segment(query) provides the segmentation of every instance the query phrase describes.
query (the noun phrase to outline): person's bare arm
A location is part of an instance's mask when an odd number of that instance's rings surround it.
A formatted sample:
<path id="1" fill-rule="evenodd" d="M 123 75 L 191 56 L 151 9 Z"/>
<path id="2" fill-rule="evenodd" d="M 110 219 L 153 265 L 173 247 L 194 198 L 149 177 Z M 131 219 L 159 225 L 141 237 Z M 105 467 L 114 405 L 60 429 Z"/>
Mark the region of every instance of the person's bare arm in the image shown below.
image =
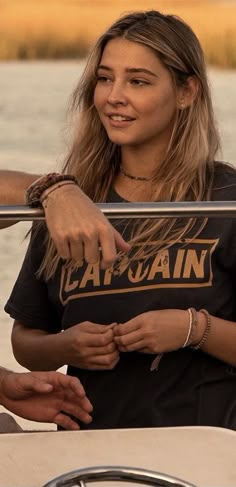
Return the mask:
<path id="1" fill-rule="evenodd" d="M 187 310 L 173 309 L 162 309 L 164 310 L 150 311 L 136 316 L 127 322 L 115 326 L 113 330 L 115 342 L 121 352 L 142 351 L 146 353 L 157 354 L 168 352 L 182 348 L 185 341 L 188 329 L 188 323 L 189 319 Z M 210 315 L 211 325 L 207 339 L 201 348 L 203 351 L 225 362 L 236 368 L 236 323 L 231 321 L 226 320 Z M 197 314 L 197 328 L 191 344 L 192 346 L 196 346 L 201 340 L 206 329 L 206 318 L 200 310 Z"/>
<path id="2" fill-rule="evenodd" d="M 16 171 L 0 170 L 0 205 L 25 205 L 25 189 L 29 186 L 40 176 L 32 174 Z"/>
<path id="3" fill-rule="evenodd" d="M 8 206 L 17 205 L 25 205 L 25 192 L 26 188 L 32 184 L 39 176 L 22 172 L 16 171 L 0 170 L 0 205 Z M 11 220 L 0 220 L 0 229 L 9 227 L 13 225 L 18 222 Z"/>
<path id="4" fill-rule="evenodd" d="M 14 356 L 18 363 L 27 369 L 33 371 L 41 370 L 42 371 L 54 371 L 67 364 L 66 361 L 65 352 L 63 344 L 63 336 L 64 332 L 54 333 L 53 334 L 40 329 L 29 328 L 20 323 L 15 321 L 13 326 L 11 339 L 12 343 L 12 348 Z"/>
<path id="5" fill-rule="evenodd" d="M 50 234 L 60 256 L 65 259 L 71 259 L 77 262 L 85 261 L 92 264 L 98 261 L 101 253 L 100 263 L 103 268 L 109 267 L 115 260 L 119 251 L 127 252 L 131 247 L 124 240 L 94 203 L 90 200 L 76 184 L 58 185 L 56 190 L 52 192 L 44 205 L 46 223 Z M 0 170 L 0 205 L 23 205 L 25 202 L 25 192 L 28 186 L 34 182 L 39 176 L 15 171 Z M 5 228 L 17 222 L 0 220 L 0 228 Z"/>
<path id="6" fill-rule="evenodd" d="M 38 329 L 34 329 L 24 326 L 22 323 L 15 321 L 12 332 L 12 346 L 14 355 L 17 361 L 23 366 L 30 370 L 55 370 L 65 365 L 70 365 L 84 369 L 107 370 L 113 369 L 119 361 L 119 352 L 113 340 L 113 328 L 114 324 L 106 325 L 88 322 L 82 322 L 61 332 L 54 334 Z"/>

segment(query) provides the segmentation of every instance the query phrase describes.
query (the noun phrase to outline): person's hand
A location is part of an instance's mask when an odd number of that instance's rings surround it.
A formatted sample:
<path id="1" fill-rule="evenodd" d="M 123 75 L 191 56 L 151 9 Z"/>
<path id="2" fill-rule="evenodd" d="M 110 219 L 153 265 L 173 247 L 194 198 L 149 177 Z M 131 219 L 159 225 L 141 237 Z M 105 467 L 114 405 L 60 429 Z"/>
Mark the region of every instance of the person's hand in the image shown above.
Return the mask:
<path id="1" fill-rule="evenodd" d="M 70 365 L 81 368 L 93 370 L 110 370 L 115 367 L 119 360 L 119 351 L 113 339 L 113 328 L 116 324 L 107 325 L 103 325 L 90 322 L 82 322 L 64 331 L 62 335 L 63 340 L 64 358 L 64 362 Z"/>
<path id="2" fill-rule="evenodd" d="M 126 243 L 118 231 L 114 228 L 103 214 L 91 200 L 75 184 L 69 184 L 60 187 L 55 191 L 50 194 L 43 205 L 45 213 L 46 222 L 51 236 L 59 254 L 64 259 L 71 259 L 80 265 L 84 259 L 87 263 L 94 264 L 99 261 L 102 268 L 107 268 L 113 264 L 119 251 L 126 252 L 130 250 L 130 245 Z"/>
<path id="3" fill-rule="evenodd" d="M 1 393 L 3 406 L 15 414 L 29 420 L 40 422 L 54 423 L 61 426 L 65 429 L 72 430 L 79 430 L 79 424 L 69 416 L 72 416 L 85 423 L 90 423 L 92 419 L 90 414 L 92 411 L 92 406 L 88 398 L 86 397 L 84 389 L 78 378 L 67 376 L 59 372 L 32 372 L 22 373 L 6 372 L 1 382 Z"/>
<path id="4" fill-rule="evenodd" d="M 113 328 L 114 340 L 120 352 L 137 351 L 146 353 L 157 354 L 176 350 L 182 347 L 187 335 L 189 326 L 189 314 L 186 310 L 170 309 L 165 310 L 151 311 L 137 316 L 125 323 L 117 325 Z"/>

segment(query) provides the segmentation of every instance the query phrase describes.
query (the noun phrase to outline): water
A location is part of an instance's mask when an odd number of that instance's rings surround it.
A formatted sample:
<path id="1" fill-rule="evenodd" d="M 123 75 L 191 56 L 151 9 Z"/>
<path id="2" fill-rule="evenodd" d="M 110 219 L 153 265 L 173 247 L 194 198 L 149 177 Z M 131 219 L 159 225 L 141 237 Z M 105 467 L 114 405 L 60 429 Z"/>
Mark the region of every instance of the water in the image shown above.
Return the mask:
<path id="1" fill-rule="evenodd" d="M 20 170 L 36 173 L 50 172 L 60 166 L 65 150 L 64 132 L 66 113 L 70 94 L 75 86 L 83 68 L 83 62 L 62 62 L 0 63 L 0 168 Z M 0 317 L 1 365 L 16 370 L 22 369 L 15 361 L 11 351 L 10 338 L 12 320 L 3 312 L 3 307 L 11 290 L 20 267 L 27 243 L 23 238 L 30 224 L 22 222 L 9 229 L 2 230 L 0 237 L 1 298 L 0 305 Z M 235 134 L 236 112 L 236 71 L 211 70 L 209 74 L 215 110 L 218 121 L 223 143 L 224 159 L 236 163 L 236 139 Z"/>

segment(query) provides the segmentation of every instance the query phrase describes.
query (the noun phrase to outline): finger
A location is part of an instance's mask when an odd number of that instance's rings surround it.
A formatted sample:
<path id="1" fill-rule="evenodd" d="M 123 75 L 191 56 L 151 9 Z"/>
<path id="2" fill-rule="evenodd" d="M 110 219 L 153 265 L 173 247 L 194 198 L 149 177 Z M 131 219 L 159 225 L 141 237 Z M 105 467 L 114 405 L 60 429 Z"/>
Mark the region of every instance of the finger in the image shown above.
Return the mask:
<path id="1" fill-rule="evenodd" d="M 110 226 L 105 228 L 101 234 L 100 232 L 100 238 L 101 258 L 102 256 L 100 263 L 102 269 L 106 269 L 110 267 L 115 261 L 117 257 L 117 252 L 113 227 L 110 225 Z"/>
<path id="2" fill-rule="evenodd" d="M 119 353 L 117 349 L 116 351 L 110 354 L 104 355 L 99 355 L 91 357 L 90 362 L 91 365 L 100 366 L 110 366 L 113 364 L 118 362 L 120 357 L 119 358 Z"/>
<path id="3" fill-rule="evenodd" d="M 62 259 L 66 260 L 71 258 L 71 255 L 69 241 L 66 239 L 59 239 L 53 238 L 53 242 L 54 242 L 56 248 L 59 255 Z"/>
<path id="4" fill-rule="evenodd" d="M 66 430 L 78 430 L 80 429 L 79 424 L 75 421 L 69 416 L 60 412 L 55 416 L 53 421 L 56 425 L 61 427 Z"/>
<path id="5" fill-rule="evenodd" d="M 50 381 L 48 376 L 45 380 L 41 380 L 41 379 L 34 376 L 33 374 L 29 373 L 23 373 L 19 378 L 20 385 L 21 389 L 25 392 L 48 393 L 52 391 L 53 390 L 53 386 Z"/>
<path id="6" fill-rule="evenodd" d="M 143 347 L 143 340 L 142 340 L 135 342 L 126 346 L 122 345 L 119 345 L 118 348 L 120 352 L 126 352 L 137 351 L 144 350 Z"/>
<path id="7" fill-rule="evenodd" d="M 70 257 L 70 250 L 69 241 L 66 236 L 64 230 L 60 224 L 58 226 L 58 222 L 55 221 L 53 210 L 51 213 L 51 209 L 47 205 L 43 206 L 45 214 L 46 223 L 48 227 L 51 237 L 58 252 L 58 253 L 62 259 L 69 259 Z"/>
<path id="8" fill-rule="evenodd" d="M 80 407 L 84 412 L 85 413 L 89 415 L 86 417 L 90 417 L 93 410 L 93 407 L 90 401 L 86 395 L 85 397 L 80 399 L 79 405 Z M 71 403 L 71 400 L 70 401 Z"/>
<path id="9" fill-rule="evenodd" d="M 139 317 L 136 317 L 125 323 L 119 324 L 115 327 L 114 326 L 113 334 L 114 332 L 114 336 L 123 336 L 123 335 L 131 333 L 139 329 L 140 329 L 141 321 L 140 323 Z"/>
<path id="10" fill-rule="evenodd" d="M 107 330 L 104 330 L 104 332 L 105 332 L 111 329 L 112 331 L 114 328 L 117 324 L 118 323 L 114 322 L 109 325 L 106 325 Z"/>
<path id="11" fill-rule="evenodd" d="M 82 242 L 76 239 L 77 240 L 70 238 L 69 245 L 70 253 L 70 257 L 75 263 L 78 267 L 81 267 L 83 265 L 84 257 L 84 247 Z"/>
<path id="12" fill-rule="evenodd" d="M 117 364 L 119 362 L 120 358 L 117 358 L 117 359 L 112 362 L 111 362 L 108 364 L 101 365 L 99 364 L 91 364 L 89 368 L 91 370 L 113 370 Z"/>
<path id="13" fill-rule="evenodd" d="M 113 360 L 112 361 L 110 357 L 106 359 L 104 355 L 104 359 L 100 356 L 93 357 L 89 358 L 89 360 L 82 365 L 81 366 L 81 361 L 78 365 L 81 369 L 92 370 L 111 370 L 116 366 L 120 359 L 119 350 L 117 354 Z"/>
<path id="14" fill-rule="evenodd" d="M 109 227 L 105 227 L 102 232 L 99 233 L 102 256 L 101 263 L 101 269 L 105 269 L 111 266 L 115 261 L 117 257 L 117 253 L 120 251 L 125 252 L 125 253 L 129 251 L 131 247 L 123 238 L 119 232 L 111 225 Z"/>
<path id="15" fill-rule="evenodd" d="M 98 239 L 94 236 L 93 238 L 89 239 L 85 237 L 84 238 L 84 258 L 87 263 L 94 264 L 99 263 L 100 258 L 99 245 Z"/>
<path id="16" fill-rule="evenodd" d="M 90 333 L 84 334 L 83 339 L 84 347 L 104 347 L 108 345 L 113 342 L 113 329 L 110 329 L 103 333 Z M 82 342 L 82 338 L 81 336 L 81 340 Z"/>
<path id="17" fill-rule="evenodd" d="M 117 349 L 117 347 L 113 340 L 112 342 L 105 346 L 99 347 L 88 347 L 86 350 L 86 354 L 88 357 L 105 355 L 110 354 L 116 351 Z"/>
<path id="18" fill-rule="evenodd" d="M 80 404 L 77 404 L 74 400 L 73 402 L 73 398 L 68 399 L 70 400 L 64 400 L 61 406 L 61 411 L 66 414 L 72 416 L 73 416 L 79 420 L 84 422 L 86 423 L 90 423 L 92 419 L 92 417 L 88 412 L 83 409 Z"/>
<path id="19" fill-rule="evenodd" d="M 59 387 L 63 387 L 69 390 L 71 389 L 76 396 L 76 397 L 80 398 L 80 402 L 85 410 L 89 412 L 91 412 L 93 408 L 91 403 L 87 397 L 84 388 L 81 383 L 79 379 L 76 377 L 69 376 L 61 374 L 60 380 L 58 385 Z"/>
<path id="20" fill-rule="evenodd" d="M 90 322 L 88 321 L 78 324 L 80 330 L 86 332 L 86 333 L 97 334 L 101 334 L 109 330 L 109 325 L 104 325 Z"/>
<path id="21" fill-rule="evenodd" d="M 144 341 L 143 338 L 142 334 L 140 329 L 130 333 L 120 336 L 114 336 L 114 341 L 117 346 L 123 346 L 127 347 L 137 342 Z"/>
<path id="22" fill-rule="evenodd" d="M 118 251 L 127 252 L 131 249 L 131 245 L 127 242 L 126 242 L 118 231 L 114 228 L 113 229 L 114 235 L 116 248 Z"/>
<path id="23" fill-rule="evenodd" d="M 85 396 L 85 391 L 83 387 L 78 378 L 69 376 L 64 374 L 60 372 L 48 371 L 50 372 L 35 372 L 31 374 L 33 378 L 38 381 L 40 388 L 40 383 L 43 384 L 48 383 L 46 384 L 50 386 L 50 390 L 60 388 L 71 389 L 77 396 L 81 398 Z"/>

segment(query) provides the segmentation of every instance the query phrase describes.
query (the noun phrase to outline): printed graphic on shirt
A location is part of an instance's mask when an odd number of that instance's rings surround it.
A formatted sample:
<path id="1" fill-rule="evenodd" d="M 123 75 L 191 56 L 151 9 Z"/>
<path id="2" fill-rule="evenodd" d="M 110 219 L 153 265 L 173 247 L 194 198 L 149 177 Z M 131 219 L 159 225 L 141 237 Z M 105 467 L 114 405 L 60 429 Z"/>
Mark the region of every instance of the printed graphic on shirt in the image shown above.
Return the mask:
<path id="1" fill-rule="evenodd" d="M 134 261 L 130 261 L 125 257 L 117 264 L 104 271 L 99 268 L 99 264 L 86 264 L 77 269 L 62 267 L 60 286 L 60 300 L 63 305 L 67 304 L 71 299 L 80 299 L 84 297 L 123 293 L 137 292 L 151 289 L 166 288 L 177 288 L 204 287 L 211 286 L 213 278 L 211 260 L 219 239 L 210 240 L 206 239 L 195 239 L 191 240 L 185 239 L 174 245 L 174 246 L 159 252 L 152 258 Z M 149 244 L 156 247 L 158 242 L 154 241 Z"/>

